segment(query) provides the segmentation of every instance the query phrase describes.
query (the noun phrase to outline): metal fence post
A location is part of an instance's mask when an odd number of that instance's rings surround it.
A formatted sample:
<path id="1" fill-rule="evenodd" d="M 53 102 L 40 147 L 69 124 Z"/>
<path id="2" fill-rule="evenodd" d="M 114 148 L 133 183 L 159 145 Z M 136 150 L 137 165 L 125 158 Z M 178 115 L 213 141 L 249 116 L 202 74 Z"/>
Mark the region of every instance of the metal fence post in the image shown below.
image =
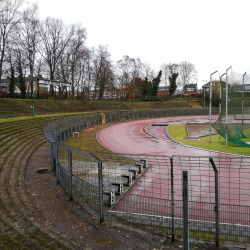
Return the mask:
<path id="1" fill-rule="evenodd" d="M 50 155 L 51 169 L 53 173 L 55 171 L 55 167 L 53 154 L 54 150 L 54 143 L 53 142 L 49 142 L 50 148 Z"/>
<path id="2" fill-rule="evenodd" d="M 189 250 L 189 205 L 188 188 L 188 171 L 183 171 L 183 238 L 184 250 Z"/>
<path id="3" fill-rule="evenodd" d="M 56 164 L 56 177 L 57 185 L 59 182 L 59 170 L 58 155 L 58 146 L 59 145 L 55 144 L 55 150 Z"/>
<path id="4" fill-rule="evenodd" d="M 70 201 L 73 200 L 72 189 L 72 152 L 70 151 L 68 151 L 68 163 L 69 179 L 69 199 Z"/>
<path id="5" fill-rule="evenodd" d="M 215 205 L 214 210 L 215 212 L 216 228 L 216 246 L 219 246 L 220 229 L 219 222 L 219 187 L 218 172 L 217 168 L 214 162 L 212 157 L 209 157 L 209 160 L 212 166 L 215 173 Z"/>
<path id="6" fill-rule="evenodd" d="M 73 132 L 72 133 L 72 128 L 71 119 L 70 122 L 70 136 L 72 136 Z"/>
<path id="7" fill-rule="evenodd" d="M 64 123 L 63 124 L 63 133 L 64 137 L 63 135 L 63 140 L 67 139 L 66 138 L 66 129 Z"/>
<path id="8" fill-rule="evenodd" d="M 170 160 L 171 168 L 171 212 L 172 226 L 172 230 L 171 228 L 172 234 L 172 242 L 174 242 L 175 234 L 174 222 L 175 217 L 174 206 L 175 206 L 174 201 L 174 183 L 173 166 L 173 159 L 171 156 Z"/>
<path id="9" fill-rule="evenodd" d="M 59 125 L 59 133 L 60 143 L 62 140 L 62 136 L 61 125 Z"/>
<path id="10" fill-rule="evenodd" d="M 55 141 L 58 142 L 58 131 L 56 126 L 55 131 Z"/>
<path id="11" fill-rule="evenodd" d="M 103 179 L 102 168 L 102 164 L 101 160 L 92 153 L 89 154 L 94 157 L 98 162 L 98 178 L 99 194 L 99 200 L 100 208 L 99 206 L 100 212 L 100 223 L 103 223 L 104 221 L 104 217 L 103 200 Z"/>
<path id="12" fill-rule="evenodd" d="M 98 165 L 98 178 L 99 190 L 99 194 L 100 210 L 100 223 L 103 223 L 104 222 L 104 218 L 103 203 L 103 183 L 102 166 L 102 162 L 99 162 Z"/>

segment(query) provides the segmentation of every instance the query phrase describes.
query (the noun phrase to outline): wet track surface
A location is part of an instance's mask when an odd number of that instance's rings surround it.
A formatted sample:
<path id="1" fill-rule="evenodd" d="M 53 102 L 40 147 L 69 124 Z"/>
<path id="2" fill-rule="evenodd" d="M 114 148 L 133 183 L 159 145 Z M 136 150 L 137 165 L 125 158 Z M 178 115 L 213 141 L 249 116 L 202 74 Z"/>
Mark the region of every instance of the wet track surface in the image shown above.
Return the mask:
<path id="1" fill-rule="evenodd" d="M 190 216 L 194 219 L 205 218 L 209 221 L 215 221 L 211 216 L 211 211 L 213 211 L 214 197 L 214 173 L 211 165 L 209 165 L 208 157 L 215 157 L 215 160 L 219 167 L 219 179 L 220 185 L 219 189 L 221 209 L 221 222 L 242 224 L 246 225 L 250 225 L 250 214 L 242 221 L 242 214 L 237 212 L 236 206 L 241 206 L 247 209 L 250 205 L 250 198 L 248 194 L 250 187 L 250 171 L 244 165 L 249 164 L 248 158 L 244 164 L 245 159 L 235 158 L 233 160 L 227 157 L 236 156 L 221 152 L 216 152 L 182 145 L 174 142 L 169 139 L 165 132 L 166 126 L 173 124 L 200 123 L 209 123 L 209 116 L 202 116 L 192 117 L 188 117 L 177 117 L 159 118 L 120 123 L 116 125 L 108 127 L 102 130 L 97 134 L 97 138 L 100 144 L 111 151 L 116 153 L 133 154 L 143 154 L 173 157 L 176 165 L 174 166 L 175 184 L 175 199 L 182 201 L 182 195 L 181 186 L 182 181 L 181 177 L 183 169 L 190 171 L 190 184 L 191 196 L 190 201 L 194 202 L 196 208 L 190 212 Z M 154 199 L 159 199 L 170 200 L 170 167 L 168 162 L 157 164 L 152 163 L 149 170 L 144 175 L 137 184 L 132 187 L 128 194 L 119 204 L 115 209 L 121 211 L 135 213 L 139 211 L 124 206 L 131 201 L 133 195 L 150 199 L 152 213 L 158 215 L 169 214 L 170 211 L 160 212 L 156 207 Z M 165 126 L 151 126 L 152 124 L 157 125 L 161 124 Z M 178 212 L 176 212 L 181 214 L 181 205 Z M 223 156 L 223 162 L 218 158 Z M 210 204 L 213 206 L 204 208 Z M 190 161 L 190 156 L 194 157 Z M 179 159 L 179 155 L 183 157 Z M 218 117 L 213 117 L 214 120 Z M 199 212 L 197 215 L 197 208 Z"/>
<path id="2" fill-rule="evenodd" d="M 228 156 L 228 154 L 222 153 L 218 153 L 201 149 L 186 147 L 182 145 L 175 143 L 168 143 L 172 142 L 165 133 L 165 126 L 148 126 L 146 129 L 151 135 L 145 132 L 145 127 L 150 124 L 160 124 L 160 123 L 169 125 L 174 124 L 185 124 L 189 122 L 196 123 L 209 123 L 209 116 L 204 116 L 202 117 L 178 117 L 160 118 L 144 120 L 135 121 L 124 123 L 122 123 L 106 128 L 98 133 L 97 138 L 100 144 L 111 151 L 118 153 L 141 154 L 145 154 L 164 155 L 169 156 L 176 155 L 199 156 Z M 163 139 L 165 140 L 159 140 L 159 138 Z"/>

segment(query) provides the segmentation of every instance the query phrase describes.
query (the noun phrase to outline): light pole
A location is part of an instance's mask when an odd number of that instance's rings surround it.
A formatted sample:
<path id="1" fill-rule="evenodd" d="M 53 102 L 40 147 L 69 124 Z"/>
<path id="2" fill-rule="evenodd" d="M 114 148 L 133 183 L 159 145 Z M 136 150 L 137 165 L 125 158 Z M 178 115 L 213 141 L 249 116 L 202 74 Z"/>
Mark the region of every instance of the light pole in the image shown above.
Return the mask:
<path id="1" fill-rule="evenodd" d="M 210 106 L 209 111 L 209 115 L 210 119 L 208 120 L 210 120 L 209 125 L 209 143 L 211 143 L 211 120 L 212 104 L 212 75 L 218 72 L 219 71 L 216 71 L 211 74 L 210 75 L 210 99 L 209 108 Z"/>
<path id="2" fill-rule="evenodd" d="M 226 148 L 228 144 L 228 140 L 227 142 L 228 138 L 228 70 L 232 68 L 232 66 L 231 66 L 227 69 L 226 70 Z"/>
<path id="3" fill-rule="evenodd" d="M 205 107 L 205 87 L 203 88 L 204 94 L 204 109 Z M 205 85 L 205 84 L 207 80 L 202 80 L 203 84 Z"/>
<path id="4" fill-rule="evenodd" d="M 118 105 L 119 115 L 120 113 L 120 88 L 119 90 L 119 101 Z"/>
<path id="5" fill-rule="evenodd" d="M 220 76 L 220 97 L 219 112 L 220 117 L 221 115 L 221 111 L 222 113 L 221 109 L 222 97 L 222 77 L 227 73 L 224 73 L 224 74 Z M 219 134 L 219 139 L 221 139 L 221 134 Z"/>
<path id="6" fill-rule="evenodd" d="M 30 55 L 31 67 L 31 86 L 32 102 L 32 111 L 33 117 L 35 117 L 35 113 L 34 100 L 34 95 L 33 80 L 33 51 L 30 47 L 30 49 L 28 49 Z"/>

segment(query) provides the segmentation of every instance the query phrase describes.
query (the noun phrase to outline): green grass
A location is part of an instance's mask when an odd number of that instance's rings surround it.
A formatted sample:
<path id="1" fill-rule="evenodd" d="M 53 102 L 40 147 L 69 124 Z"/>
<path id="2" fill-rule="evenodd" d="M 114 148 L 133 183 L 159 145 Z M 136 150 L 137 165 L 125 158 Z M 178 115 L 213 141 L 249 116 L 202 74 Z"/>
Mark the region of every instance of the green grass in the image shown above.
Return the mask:
<path id="1" fill-rule="evenodd" d="M 32 119 L 46 117 L 63 116 L 73 115 L 88 114 L 92 114 L 97 112 L 94 111 L 92 112 L 79 112 L 63 113 L 54 114 L 40 115 L 35 115 L 35 117 L 31 116 L 26 116 L 10 118 L 6 118 L 0 119 L 0 123 L 2 123 L 14 121 L 24 120 L 28 119 Z M 97 113 L 99 113 L 98 110 Z"/>
<path id="2" fill-rule="evenodd" d="M 110 152 L 99 144 L 96 139 L 96 135 L 98 131 L 104 128 L 113 125 L 109 123 L 107 124 L 103 124 L 84 130 L 79 132 L 79 137 L 77 137 L 73 138 L 72 136 L 62 142 L 65 145 L 67 145 L 75 148 L 87 150 L 91 151 L 104 152 Z"/>
<path id="3" fill-rule="evenodd" d="M 168 127 L 168 131 L 171 136 L 176 140 L 184 144 L 192 146 L 206 149 L 213 150 L 230 153 L 245 155 L 250 156 L 250 148 L 248 147 L 241 147 L 230 142 L 228 142 L 228 147 L 226 147 L 226 143 L 225 139 L 221 137 L 221 139 L 220 139 L 218 134 L 216 135 L 212 135 L 211 138 L 211 143 L 209 143 L 209 136 L 201 137 L 200 140 L 185 140 L 182 138 L 186 138 L 188 135 L 186 130 L 186 126 L 183 124 L 177 124 L 175 125 L 171 125 Z"/>

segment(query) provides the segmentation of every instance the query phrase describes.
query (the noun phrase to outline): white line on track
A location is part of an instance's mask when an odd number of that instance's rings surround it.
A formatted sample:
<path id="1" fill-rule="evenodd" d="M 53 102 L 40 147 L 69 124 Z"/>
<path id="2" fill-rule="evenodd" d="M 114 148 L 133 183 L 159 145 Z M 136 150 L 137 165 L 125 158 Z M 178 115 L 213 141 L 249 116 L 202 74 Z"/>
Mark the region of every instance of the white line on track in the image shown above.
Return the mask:
<path id="1" fill-rule="evenodd" d="M 115 144 L 110 140 L 109 139 L 107 136 L 108 129 L 105 133 L 105 137 L 107 140 L 109 142 L 116 147 L 122 150 L 127 152 L 128 153 L 132 154 L 132 152 L 124 149 L 120 147 Z"/>
<path id="2" fill-rule="evenodd" d="M 137 150 L 138 152 L 138 148 L 128 144 L 119 139 L 116 135 L 117 128 L 114 132 L 114 134 L 115 138 L 123 144 L 129 147 L 129 148 L 133 148 Z M 125 138 L 126 137 L 124 133 L 124 130 L 122 130 L 122 136 L 123 134 Z M 143 152 L 143 151 L 139 149 L 139 151 Z"/>

